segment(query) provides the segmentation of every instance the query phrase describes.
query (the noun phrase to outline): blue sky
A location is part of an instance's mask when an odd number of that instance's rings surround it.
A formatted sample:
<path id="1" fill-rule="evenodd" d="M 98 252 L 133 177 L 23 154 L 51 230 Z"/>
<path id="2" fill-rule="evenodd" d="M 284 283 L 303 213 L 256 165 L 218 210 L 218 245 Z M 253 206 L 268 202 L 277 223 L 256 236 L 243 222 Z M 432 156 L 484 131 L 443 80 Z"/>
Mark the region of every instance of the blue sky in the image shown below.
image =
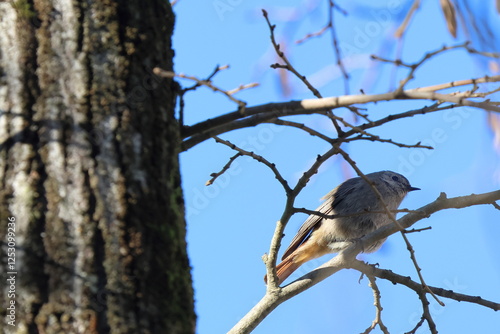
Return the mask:
<path id="1" fill-rule="evenodd" d="M 208 188 L 205 183 L 213 172 L 218 172 L 235 152 L 209 139 L 180 156 L 187 211 L 188 247 L 193 273 L 199 333 L 225 333 L 264 295 L 263 277 L 265 270 L 261 256 L 268 251 L 271 237 L 284 205 L 284 191 L 266 167 L 248 158 L 238 158 L 232 168 Z M 218 73 L 213 82 L 218 86 L 228 90 L 250 82 L 259 82 L 261 86 L 236 94 L 250 106 L 270 102 L 314 98 L 295 78 L 290 78 L 291 94 L 284 97 L 275 71 L 268 66 L 276 62 L 261 9 L 266 9 L 292 63 L 318 87 L 324 96 L 345 95 L 343 82 L 336 67 L 329 33 L 297 46 L 293 42 L 323 27 L 327 20 L 326 1 L 305 1 L 181 0 L 174 8 L 177 16 L 174 40 L 176 72 L 205 77 L 218 65 L 230 64 L 230 69 Z M 384 137 L 410 144 L 422 141 L 436 147 L 433 151 L 399 148 L 386 144 L 366 142 L 349 144 L 345 148 L 364 173 L 382 170 L 401 172 L 421 191 L 411 193 L 400 206 L 413 209 L 434 201 L 443 190 L 451 197 L 500 189 L 500 158 L 495 149 L 485 113 L 477 109 L 462 108 L 394 122 L 372 131 Z M 390 0 L 377 2 L 355 1 L 342 5 L 350 13 L 346 17 L 335 15 L 341 48 L 350 55 L 345 61 L 351 75 L 350 92 L 383 93 L 393 87 L 406 74 L 388 65 L 377 65 L 368 58 L 372 52 L 391 59 L 400 51 L 405 62 L 418 61 L 426 52 L 463 41 L 465 37 L 461 31 L 455 41 L 448 34 L 437 2 L 425 1 L 410 26 L 403 44 L 399 45 L 390 37 L 408 5 L 405 1 Z M 500 301 L 499 222 L 500 213 L 491 206 L 442 211 L 414 227 L 432 226 L 431 230 L 409 235 L 428 284 L 496 301 Z M 256 328 L 254 333 L 359 333 L 369 326 L 374 317 L 373 296 L 366 279 L 358 282 L 359 272 L 344 270 L 281 305 Z M 292 186 L 316 157 L 329 148 L 323 142 L 296 130 L 269 124 L 223 134 L 223 138 L 250 149 L 274 162 Z M 500 328 L 500 316 L 491 310 L 475 305 L 443 299 L 447 307 L 441 307 L 431 300 L 431 311 L 439 331 L 445 333 L 491 332 L 491 328 Z M 459 50 L 438 56 L 419 70 L 408 88 L 484 76 L 486 65 Z M 377 280 L 382 295 L 383 319 L 392 334 L 409 331 L 420 317 L 421 307 L 416 294 L 404 287 Z M 339 157 L 326 162 L 297 199 L 297 205 L 313 209 L 319 205 L 320 198 L 354 172 Z M 234 110 L 236 106 L 223 96 L 205 88 L 186 96 L 185 123 L 191 124 Z M 378 252 L 357 257 L 418 280 L 402 238 L 393 234 Z M 374 119 L 431 104 L 426 101 L 399 101 L 366 105 L 368 114 Z M 334 133 L 331 125 L 321 116 L 308 116 L 295 118 L 328 134 Z M 298 213 L 290 220 L 283 243 L 285 248 L 306 217 Z M 334 256 L 329 255 L 304 265 L 290 278 L 294 280 Z M 428 333 L 426 325 L 417 333 Z M 349 116 L 346 111 L 338 110 L 339 115 Z"/>

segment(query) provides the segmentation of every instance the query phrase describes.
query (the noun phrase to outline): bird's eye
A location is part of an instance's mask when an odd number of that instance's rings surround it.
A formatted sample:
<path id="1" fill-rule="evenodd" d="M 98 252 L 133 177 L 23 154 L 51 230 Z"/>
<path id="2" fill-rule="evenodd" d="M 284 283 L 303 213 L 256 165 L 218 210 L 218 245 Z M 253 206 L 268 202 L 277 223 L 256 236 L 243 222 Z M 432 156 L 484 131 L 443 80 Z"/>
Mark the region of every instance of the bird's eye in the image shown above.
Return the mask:
<path id="1" fill-rule="evenodd" d="M 399 181 L 399 178 L 396 176 L 392 176 L 392 179 L 395 181 Z"/>

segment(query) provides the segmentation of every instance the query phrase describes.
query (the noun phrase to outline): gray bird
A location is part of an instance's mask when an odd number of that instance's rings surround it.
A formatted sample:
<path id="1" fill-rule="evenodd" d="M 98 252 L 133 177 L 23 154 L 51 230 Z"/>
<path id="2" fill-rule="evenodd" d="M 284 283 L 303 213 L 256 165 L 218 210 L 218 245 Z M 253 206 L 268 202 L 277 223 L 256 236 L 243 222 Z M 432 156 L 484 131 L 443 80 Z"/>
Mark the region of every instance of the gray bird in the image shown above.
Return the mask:
<path id="1" fill-rule="evenodd" d="M 313 214 L 308 217 L 299 230 L 282 257 L 282 262 L 276 266 L 279 285 L 305 262 L 329 253 L 336 253 L 350 245 L 353 241 L 366 235 L 380 227 L 388 224 L 392 221 L 384 211 L 384 206 L 378 199 L 372 187 L 361 177 L 356 177 L 345 181 L 321 199 L 325 200 L 316 210 L 325 215 L 338 217 L 329 219 Z M 390 171 L 381 171 L 365 175 L 378 190 L 389 210 L 396 210 L 408 192 L 421 189 L 410 186 L 409 182 L 403 175 Z M 364 253 L 373 252 L 380 248 L 385 239 L 364 246 Z M 369 213 L 374 211 L 379 213 Z"/>

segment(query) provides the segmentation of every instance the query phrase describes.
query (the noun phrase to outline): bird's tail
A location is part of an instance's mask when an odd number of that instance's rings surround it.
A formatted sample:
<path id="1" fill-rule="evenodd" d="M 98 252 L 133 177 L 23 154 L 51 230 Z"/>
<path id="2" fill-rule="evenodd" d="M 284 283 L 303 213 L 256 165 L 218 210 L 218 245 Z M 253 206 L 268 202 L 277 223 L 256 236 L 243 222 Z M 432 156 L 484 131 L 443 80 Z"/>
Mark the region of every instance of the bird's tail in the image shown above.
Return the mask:
<path id="1" fill-rule="evenodd" d="M 276 266 L 276 268 L 278 279 L 278 285 L 279 285 L 290 276 L 293 272 L 299 268 L 302 263 L 294 261 L 295 256 L 292 254 L 286 258 L 280 263 Z M 267 275 L 265 275 L 264 278 L 265 283 L 267 284 Z"/>

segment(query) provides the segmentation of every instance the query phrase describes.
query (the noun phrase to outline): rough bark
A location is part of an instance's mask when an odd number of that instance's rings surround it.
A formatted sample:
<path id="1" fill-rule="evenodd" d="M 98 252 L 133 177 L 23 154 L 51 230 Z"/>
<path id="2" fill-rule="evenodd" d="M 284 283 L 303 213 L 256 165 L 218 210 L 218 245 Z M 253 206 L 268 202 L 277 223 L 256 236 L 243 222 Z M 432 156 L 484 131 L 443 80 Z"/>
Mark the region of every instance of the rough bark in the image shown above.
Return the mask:
<path id="1" fill-rule="evenodd" d="M 194 333 L 195 321 L 189 262 L 186 255 L 184 209 L 178 164 L 180 136 L 174 114 L 174 83 L 156 78 L 151 71 L 156 66 L 171 70 L 173 54 L 170 41 L 174 18 L 169 3 L 163 0 L 140 1 L 25 0 L 13 2 L 0 2 L 0 148 L 0 238 L 2 242 L 1 281 L 7 280 L 6 233 L 9 216 L 16 220 L 16 311 L 15 328 L 1 321 L 2 332 L 26 333 Z M 2 319 L 7 316 L 6 306 L 10 299 L 5 288 L 0 295 Z"/>

